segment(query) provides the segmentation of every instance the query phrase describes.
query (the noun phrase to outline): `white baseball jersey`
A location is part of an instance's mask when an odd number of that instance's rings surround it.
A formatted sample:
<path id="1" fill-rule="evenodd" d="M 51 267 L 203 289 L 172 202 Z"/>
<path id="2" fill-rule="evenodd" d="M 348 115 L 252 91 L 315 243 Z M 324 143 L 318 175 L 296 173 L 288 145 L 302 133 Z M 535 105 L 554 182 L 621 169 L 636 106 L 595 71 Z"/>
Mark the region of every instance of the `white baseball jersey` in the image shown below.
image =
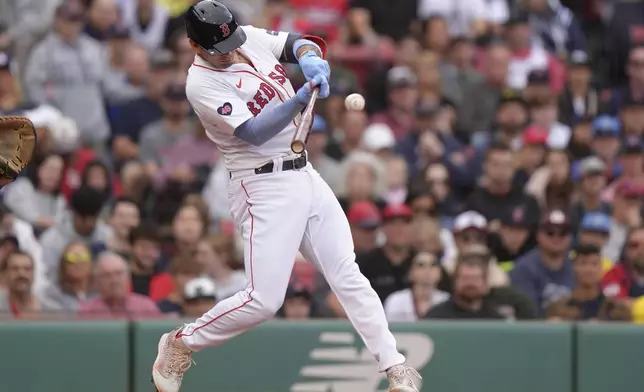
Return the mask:
<path id="1" fill-rule="evenodd" d="M 275 158 L 293 155 L 290 146 L 300 115 L 277 135 L 262 145 L 256 146 L 242 140 L 233 135 L 235 128 L 252 117 L 271 107 L 279 105 L 296 94 L 279 59 L 285 45 L 288 33 L 269 31 L 249 26 L 241 26 L 247 36 L 247 40 L 239 49 L 253 64 L 237 63 L 225 69 L 217 69 L 197 55 L 189 70 L 186 87 L 187 97 L 203 125 L 210 139 L 214 141 L 223 155 L 226 168 L 230 171 L 253 169 L 259 167 Z"/>
<path id="2" fill-rule="evenodd" d="M 350 225 L 334 193 L 310 164 L 297 170 L 281 171 L 280 159 L 293 156 L 290 146 L 298 118 L 261 146 L 254 146 L 234 136 L 235 127 L 292 97 L 295 93 L 279 60 L 289 34 L 266 31 L 243 25 L 248 40 L 239 49 L 253 64 L 234 64 L 225 69 L 216 69 L 197 56 L 187 78 L 187 96 L 209 135 L 224 155 L 226 168 L 233 173 L 226 188 L 231 216 L 236 225 L 239 241 L 244 250 L 244 265 L 248 284 L 245 290 L 221 301 L 196 321 L 185 326 L 179 336 L 189 350 L 198 351 L 210 346 L 217 346 L 273 317 L 283 303 L 298 250 L 323 273 L 374 358 L 378 358 L 378 370 L 382 372 L 405 362 L 405 357 L 397 350 L 395 338 L 391 333 L 379 298 L 355 262 Z M 275 160 L 274 172 L 257 175 L 251 170 Z M 374 385 L 378 385 L 381 379 L 373 378 Z"/>

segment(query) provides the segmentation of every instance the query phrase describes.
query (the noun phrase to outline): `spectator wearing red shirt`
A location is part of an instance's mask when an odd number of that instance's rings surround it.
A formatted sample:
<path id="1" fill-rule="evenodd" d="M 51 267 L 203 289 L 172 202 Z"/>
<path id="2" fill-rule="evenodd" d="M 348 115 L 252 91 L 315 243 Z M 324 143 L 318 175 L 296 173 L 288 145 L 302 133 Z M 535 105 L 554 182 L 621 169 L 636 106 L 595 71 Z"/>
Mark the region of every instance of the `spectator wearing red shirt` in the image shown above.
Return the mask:
<path id="1" fill-rule="evenodd" d="M 612 223 L 608 242 L 604 249 L 604 255 L 613 260 L 620 260 L 623 248 L 628 238 L 630 229 L 642 226 L 641 207 L 642 209 L 642 199 L 644 192 L 642 188 L 630 182 L 624 181 L 616 188 L 615 197 L 612 203 Z"/>
<path id="2" fill-rule="evenodd" d="M 622 262 L 618 263 L 604 275 L 601 286 L 604 295 L 608 297 L 627 298 L 636 298 L 644 295 L 644 228 L 640 227 L 632 230 L 628 235 L 624 248 L 624 257 Z"/>
<path id="3" fill-rule="evenodd" d="M 80 304 L 79 316 L 90 318 L 155 318 L 161 315 L 157 306 L 149 297 L 129 292 L 131 281 L 126 261 L 115 253 L 104 253 L 99 258 L 96 265 L 95 274 L 99 297 Z"/>
<path id="4" fill-rule="evenodd" d="M 329 40 L 334 40 L 338 37 L 340 24 L 348 9 L 348 0 L 289 0 L 290 4 L 300 17 L 305 20 L 309 31 L 324 35 Z"/>
<path id="5" fill-rule="evenodd" d="M 618 157 L 618 161 L 621 172 L 618 178 L 606 188 L 602 191 L 602 199 L 607 202 L 611 202 L 614 198 L 615 191 L 621 184 L 627 182 L 644 188 L 644 144 L 637 138 L 627 138 L 622 144 Z"/>

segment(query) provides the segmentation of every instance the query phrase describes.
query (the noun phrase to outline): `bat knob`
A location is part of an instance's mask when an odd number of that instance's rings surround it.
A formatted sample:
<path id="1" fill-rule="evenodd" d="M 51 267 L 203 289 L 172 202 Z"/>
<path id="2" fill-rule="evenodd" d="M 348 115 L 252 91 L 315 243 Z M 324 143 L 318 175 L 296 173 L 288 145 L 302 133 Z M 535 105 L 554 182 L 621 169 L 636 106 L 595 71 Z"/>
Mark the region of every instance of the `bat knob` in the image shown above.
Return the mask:
<path id="1" fill-rule="evenodd" d="M 305 143 L 301 141 L 297 140 L 296 140 L 291 143 L 291 148 L 292 152 L 299 154 L 303 153 L 305 150 Z"/>

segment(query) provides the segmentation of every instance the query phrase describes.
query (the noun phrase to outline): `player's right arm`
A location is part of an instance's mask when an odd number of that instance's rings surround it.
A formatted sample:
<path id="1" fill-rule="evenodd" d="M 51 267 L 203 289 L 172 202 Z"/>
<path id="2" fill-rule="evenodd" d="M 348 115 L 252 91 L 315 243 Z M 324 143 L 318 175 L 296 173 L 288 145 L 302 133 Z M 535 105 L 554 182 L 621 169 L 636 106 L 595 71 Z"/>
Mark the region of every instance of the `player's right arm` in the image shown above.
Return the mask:
<path id="1" fill-rule="evenodd" d="M 295 96 L 278 105 L 264 110 L 254 117 L 243 100 L 227 85 L 213 81 L 209 84 L 202 80 L 197 83 L 188 83 L 187 96 L 195 111 L 202 121 L 216 125 L 225 123 L 232 131 L 232 135 L 255 146 L 260 146 L 282 131 L 302 110 L 309 101 L 314 87 L 327 81 L 321 76 L 301 87 Z"/>

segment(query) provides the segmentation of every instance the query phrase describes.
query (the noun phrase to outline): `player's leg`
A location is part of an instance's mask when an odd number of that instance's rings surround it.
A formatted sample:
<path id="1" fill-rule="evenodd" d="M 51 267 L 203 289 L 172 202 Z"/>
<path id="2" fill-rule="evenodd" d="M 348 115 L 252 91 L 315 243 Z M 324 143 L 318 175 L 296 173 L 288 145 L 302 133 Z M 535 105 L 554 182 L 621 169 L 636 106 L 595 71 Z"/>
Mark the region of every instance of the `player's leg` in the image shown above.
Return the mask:
<path id="1" fill-rule="evenodd" d="M 195 322 L 188 324 L 165 338 L 165 343 L 174 346 L 164 351 L 178 353 L 176 357 L 181 359 L 173 368 L 180 368 L 179 374 L 170 373 L 168 366 L 158 366 L 165 370 L 152 375 L 160 392 L 176 392 L 181 383 L 181 377 L 188 365 L 184 348 L 190 352 L 197 351 L 209 346 L 217 346 L 263 322 L 273 317 L 282 305 L 296 255 L 304 232 L 312 198 L 310 181 L 305 172 L 282 172 L 273 174 L 252 177 L 239 181 L 233 181 L 229 187 L 232 215 L 239 226 L 244 243 L 245 266 L 248 283 L 247 289 L 219 303 Z M 156 358 L 163 365 L 164 361 Z M 160 355 L 164 349 L 160 347 Z"/>
<path id="2" fill-rule="evenodd" d="M 248 281 L 247 289 L 226 300 L 220 302 L 211 310 L 193 323 L 186 326 L 180 335 L 184 343 L 193 351 L 198 351 L 208 346 L 216 346 L 262 322 L 273 317 L 282 305 L 299 245 L 299 240 L 303 235 L 306 224 L 306 217 L 311 205 L 311 198 L 307 193 L 311 186 L 302 186 L 297 183 L 306 180 L 301 172 L 280 172 L 264 178 L 257 176 L 231 184 L 234 200 L 231 207 L 235 221 L 240 222 L 240 229 L 244 243 L 245 268 Z"/>
<path id="3" fill-rule="evenodd" d="M 405 361 L 405 357 L 397 351 L 395 338 L 389 329 L 383 308 L 379 298 L 356 264 L 349 224 L 334 194 L 317 172 L 310 170 L 310 174 L 314 184 L 315 202 L 312 209 L 312 213 L 307 225 L 300 250 L 306 258 L 315 264 L 325 277 L 346 312 L 349 319 L 371 352 L 378 361 L 379 371 L 387 371 L 389 380 L 392 386 L 391 392 L 413 392 L 417 391 L 407 373 L 412 370 L 401 366 Z"/>

